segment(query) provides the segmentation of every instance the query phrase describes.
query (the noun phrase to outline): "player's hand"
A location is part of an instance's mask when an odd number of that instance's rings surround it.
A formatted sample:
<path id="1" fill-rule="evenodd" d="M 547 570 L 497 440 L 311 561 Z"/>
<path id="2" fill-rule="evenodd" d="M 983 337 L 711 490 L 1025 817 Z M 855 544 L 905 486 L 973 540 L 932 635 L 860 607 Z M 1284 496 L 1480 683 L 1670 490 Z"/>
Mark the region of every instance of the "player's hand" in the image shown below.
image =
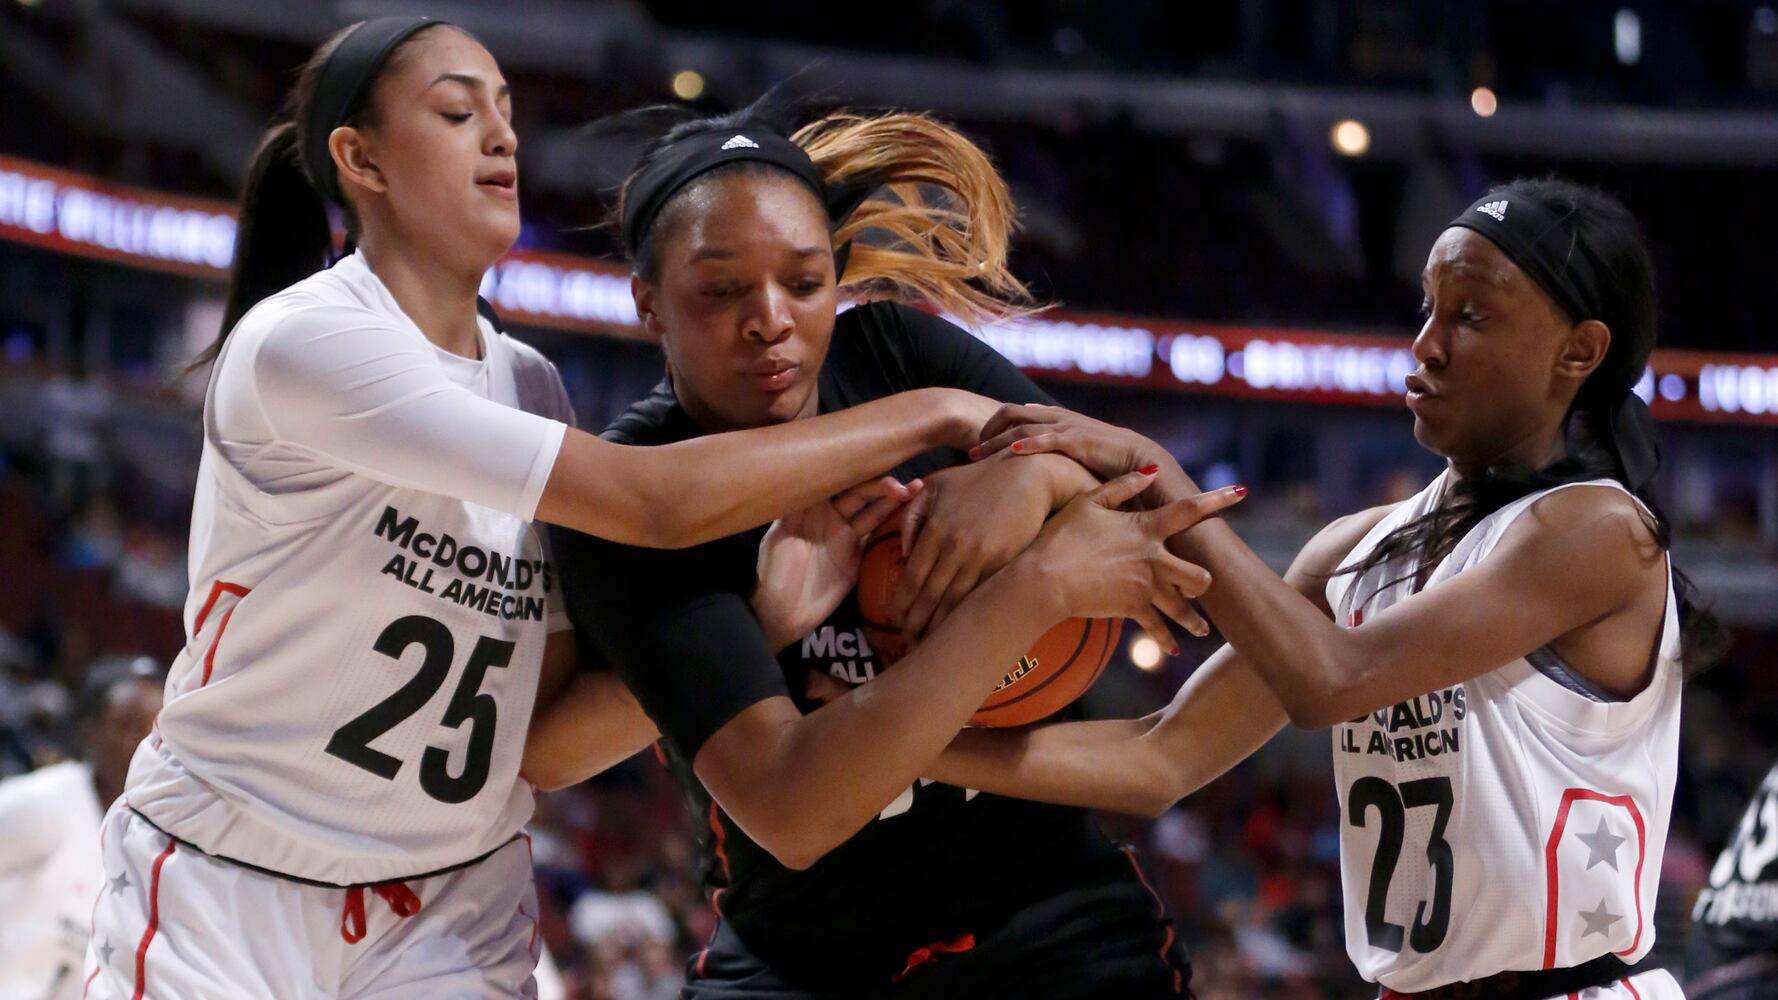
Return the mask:
<path id="1" fill-rule="evenodd" d="M 757 583 L 750 602 L 774 650 L 780 649 L 818 627 L 856 585 L 865 541 L 908 501 L 917 498 L 923 489 L 919 479 L 905 486 L 889 476 L 855 486 L 832 498 L 775 521 L 761 542 L 756 567 Z"/>
<path id="2" fill-rule="evenodd" d="M 1005 404 L 984 424 L 981 443 L 969 452 L 972 459 L 982 459 L 1003 451 L 1024 455 L 1051 453 L 1067 455 L 1105 481 L 1153 463 L 1161 468 L 1154 487 L 1147 495 L 1150 500 L 1167 501 L 1198 494 L 1198 488 L 1164 447 L 1135 431 L 1100 421 L 1061 407 L 1038 404 Z"/>
<path id="3" fill-rule="evenodd" d="M 912 642 L 939 624 L 980 581 L 1001 569 L 1036 538 L 1049 514 L 1099 482 L 1080 465 L 1060 455 L 1028 461 L 1006 453 L 972 465 L 951 468 L 925 479 L 925 488 L 899 518 L 904 566 L 891 608 L 891 619 Z"/>
<path id="4" fill-rule="evenodd" d="M 1035 543 L 1020 556 L 1013 570 L 1022 579 L 1029 573 L 1038 587 L 1057 602 L 1056 617 L 1126 617 L 1134 620 L 1165 649 L 1177 652 L 1165 619 L 1172 619 L 1194 635 L 1208 635 L 1208 626 L 1190 603 L 1209 589 L 1212 580 L 1207 570 L 1178 558 L 1166 549 L 1166 539 L 1218 511 L 1239 502 L 1245 492 L 1236 486 L 1196 495 L 1149 510 L 1129 513 L 1118 509 L 1153 484 L 1154 472 L 1145 470 L 1126 474 L 1075 500 L 1049 521 Z"/>

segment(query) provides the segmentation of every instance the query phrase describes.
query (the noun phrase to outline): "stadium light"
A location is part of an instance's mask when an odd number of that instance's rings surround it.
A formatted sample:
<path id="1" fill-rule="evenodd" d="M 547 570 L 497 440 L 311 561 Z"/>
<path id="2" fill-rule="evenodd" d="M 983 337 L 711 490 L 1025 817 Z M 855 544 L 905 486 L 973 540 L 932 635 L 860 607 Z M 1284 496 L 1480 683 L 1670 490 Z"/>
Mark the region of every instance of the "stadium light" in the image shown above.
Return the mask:
<path id="1" fill-rule="evenodd" d="M 701 74 L 694 70 L 687 69 L 680 71 L 673 76 L 671 83 L 671 88 L 676 97 L 686 101 L 695 100 L 702 96 L 705 90 L 705 80 Z"/>
<path id="2" fill-rule="evenodd" d="M 1475 114 L 1484 118 L 1492 117 L 1498 109 L 1498 98 L 1490 88 L 1484 86 L 1475 88 L 1471 96 L 1471 107 Z"/>
<path id="3" fill-rule="evenodd" d="M 1132 641 L 1129 647 L 1129 653 L 1132 663 L 1140 670 L 1147 672 L 1155 672 L 1162 663 L 1163 652 L 1159 643 L 1147 635 L 1141 635 Z"/>
<path id="4" fill-rule="evenodd" d="M 1355 119 L 1342 119 L 1334 124 L 1330 131 L 1330 142 L 1334 150 L 1343 156 L 1356 157 L 1364 155 L 1370 147 L 1371 137 L 1367 126 Z"/>
<path id="5" fill-rule="evenodd" d="M 1634 66 L 1639 62 L 1642 48 L 1642 35 L 1640 17 L 1635 11 L 1629 8 L 1619 8 L 1614 19 L 1614 47 L 1616 56 L 1621 65 Z"/>

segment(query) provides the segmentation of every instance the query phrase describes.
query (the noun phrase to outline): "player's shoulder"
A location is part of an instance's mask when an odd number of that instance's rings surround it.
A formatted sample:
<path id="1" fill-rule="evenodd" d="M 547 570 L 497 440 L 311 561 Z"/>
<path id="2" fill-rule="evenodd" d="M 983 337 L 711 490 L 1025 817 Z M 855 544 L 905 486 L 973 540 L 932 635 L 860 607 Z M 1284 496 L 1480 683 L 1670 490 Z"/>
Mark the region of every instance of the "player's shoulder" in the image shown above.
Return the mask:
<path id="1" fill-rule="evenodd" d="M 1645 537 L 1651 537 L 1648 512 L 1635 496 L 1614 481 L 1601 479 L 1552 489 L 1532 499 L 1526 507 L 1536 530 L 1573 530 L 1599 524 L 1619 527 Z"/>
<path id="2" fill-rule="evenodd" d="M 502 350 L 508 353 L 515 370 L 557 372 L 555 364 L 539 350 L 528 343 L 504 331 L 496 330 L 492 334 L 491 341 L 499 344 Z"/>
<path id="3" fill-rule="evenodd" d="M 1500 536 L 1498 547 L 1500 553 L 1537 560 L 1558 559 L 1588 565 L 1610 574 L 1652 562 L 1664 549 L 1656 520 L 1648 509 L 1625 488 L 1609 480 L 1597 480 L 1551 489 L 1526 501 L 1521 516 L 1514 517 Z"/>
<path id="4" fill-rule="evenodd" d="M 229 352 L 258 354 L 262 350 L 304 354 L 317 344 L 325 344 L 329 354 L 354 345 L 373 350 L 386 336 L 404 337 L 402 317 L 391 313 L 389 305 L 365 279 L 370 274 L 354 256 L 283 289 L 254 304 L 240 319 L 228 336 Z"/>

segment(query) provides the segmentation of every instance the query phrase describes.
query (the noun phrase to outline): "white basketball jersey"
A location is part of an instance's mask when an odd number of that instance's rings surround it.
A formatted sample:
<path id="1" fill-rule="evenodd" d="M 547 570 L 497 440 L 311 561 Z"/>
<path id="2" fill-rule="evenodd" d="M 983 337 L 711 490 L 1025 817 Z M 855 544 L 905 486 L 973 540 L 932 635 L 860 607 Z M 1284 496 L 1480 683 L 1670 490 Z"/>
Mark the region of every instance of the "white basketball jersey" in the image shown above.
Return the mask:
<path id="1" fill-rule="evenodd" d="M 1341 860 L 1348 955 L 1366 979 L 1407 994 L 1504 972 L 1570 967 L 1610 952 L 1633 964 L 1653 946 L 1655 899 L 1676 779 L 1682 679 L 1677 612 L 1670 579 L 1653 680 L 1630 701 L 1597 700 L 1559 664 L 1539 655 L 1518 659 L 1461 684 L 1425 694 L 1333 728 L 1336 787 L 1341 801 Z M 1411 593 L 1409 582 L 1390 583 L 1415 569 L 1397 562 L 1367 572 L 1334 576 L 1327 588 L 1329 604 L 1345 627 L 1355 627 Z M 1482 519 L 1429 576 L 1430 589 L 1486 559 L 1516 518 L 1552 489 L 1526 497 Z M 1433 509 L 1447 485 L 1448 473 L 1385 517 L 1347 557 L 1346 564 L 1362 559 L 1391 531 Z M 1623 488 L 1612 481 L 1560 487 Z"/>
<path id="2" fill-rule="evenodd" d="M 171 667 L 165 709 L 133 760 L 124 799 L 159 828 L 211 854 L 305 879 L 348 885 L 417 875 L 474 859 L 510 839 L 531 815 L 532 790 L 516 778 L 548 632 L 567 625 L 533 513 L 571 415 L 557 372 L 540 354 L 481 323 L 482 361 L 443 353 L 423 337 L 359 256 L 353 256 L 258 305 L 235 327 L 216 366 L 205 407 L 204 444 L 190 540 L 191 591 L 185 611 L 188 642 Z"/>

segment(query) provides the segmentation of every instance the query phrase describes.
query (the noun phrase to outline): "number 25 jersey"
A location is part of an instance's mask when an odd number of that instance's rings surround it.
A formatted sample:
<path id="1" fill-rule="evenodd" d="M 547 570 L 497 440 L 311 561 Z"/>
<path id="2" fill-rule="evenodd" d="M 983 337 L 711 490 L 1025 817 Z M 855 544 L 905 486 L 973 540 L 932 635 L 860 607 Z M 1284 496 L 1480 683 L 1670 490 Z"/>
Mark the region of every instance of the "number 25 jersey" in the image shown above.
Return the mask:
<path id="1" fill-rule="evenodd" d="M 1348 954 L 1364 977 L 1403 994 L 1515 971 L 1571 967 L 1612 952 L 1632 964 L 1652 948 L 1655 898 L 1676 780 L 1682 677 L 1677 613 L 1670 579 L 1652 680 L 1629 701 L 1611 701 L 1561 664 L 1547 647 L 1460 684 L 1425 694 L 1336 726 L 1332 732 L 1337 791 L 1341 802 L 1341 864 Z M 1394 561 L 1360 575 L 1336 575 L 1327 586 L 1328 603 L 1344 626 L 1357 627 L 1409 595 L 1413 566 Z M 1529 495 L 1480 520 L 1430 575 L 1427 590 L 1486 559 L 1515 519 L 1554 489 Z M 1433 509 L 1443 495 L 1448 473 L 1383 518 L 1342 563 L 1358 563 L 1393 530 Z M 1556 488 L 1622 487 L 1607 480 Z"/>
<path id="2" fill-rule="evenodd" d="M 510 839 L 531 815 L 531 791 L 517 774 L 547 634 L 566 627 L 539 530 L 530 522 L 571 417 L 557 371 L 541 355 L 478 321 L 483 357 L 478 361 L 443 352 L 425 338 L 358 254 L 261 302 L 236 325 L 215 367 L 204 410 L 204 447 L 193 511 L 186 646 L 171 666 L 165 709 L 133 760 L 124 799 L 159 828 L 214 855 L 299 878 L 344 885 L 419 875 L 474 859 Z"/>

